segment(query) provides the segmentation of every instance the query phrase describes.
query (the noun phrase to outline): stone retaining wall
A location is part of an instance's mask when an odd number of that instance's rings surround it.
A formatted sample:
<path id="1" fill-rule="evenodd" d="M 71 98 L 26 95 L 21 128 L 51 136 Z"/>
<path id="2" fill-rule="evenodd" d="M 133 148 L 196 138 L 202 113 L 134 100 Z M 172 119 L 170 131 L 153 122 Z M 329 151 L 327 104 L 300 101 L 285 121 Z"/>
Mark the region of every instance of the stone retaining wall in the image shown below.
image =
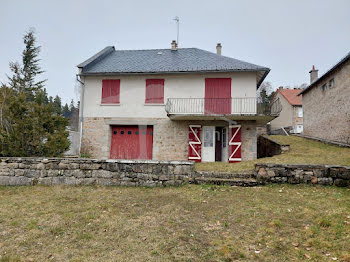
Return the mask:
<path id="1" fill-rule="evenodd" d="M 273 164 L 256 164 L 255 171 L 256 178 L 258 182 L 263 184 L 270 183 L 286 183 L 295 184 L 304 183 L 326 185 L 332 185 L 339 186 L 343 187 L 350 186 L 350 166 L 340 166 L 318 165 L 295 165 Z"/>
<path id="2" fill-rule="evenodd" d="M 178 185 L 189 181 L 194 174 L 194 167 L 193 163 L 184 161 L 152 161 L 104 160 L 82 159 L 67 159 L 19 158 L 0 158 L 0 185 L 33 185 L 37 184 L 52 185 L 58 184 L 75 185 L 111 185 L 144 186 Z"/>

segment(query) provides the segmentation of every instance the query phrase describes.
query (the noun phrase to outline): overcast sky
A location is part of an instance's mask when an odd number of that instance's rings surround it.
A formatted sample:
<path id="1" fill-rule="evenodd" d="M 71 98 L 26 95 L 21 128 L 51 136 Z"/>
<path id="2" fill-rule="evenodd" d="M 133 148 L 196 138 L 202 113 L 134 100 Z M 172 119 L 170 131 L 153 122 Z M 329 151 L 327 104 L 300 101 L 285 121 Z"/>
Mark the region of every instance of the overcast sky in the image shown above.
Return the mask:
<path id="1" fill-rule="evenodd" d="M 57 94 L 62 97 L 64 102 L 69 102 L 73 98 L 76 102 L 78 95 L 75 86 L 76 65 L 85 60 L 108 45 L 113 45 L 118 49 L 139 49 L 170 48 L 170 41 L 176 38 L 176 26 L 173 19 L 176 15 L 180 17 L 180 47 L 196 47 L 214 52 L 216 43 L 221 42 L 223 55 L 232 57 L 271 68 L 271 71 L 266 80 L 272 82 L 273 87 L 299 85 L 310 80 L 308 72 L 313 64 L 323 73 L 350 51 L 350 20 L 349 16 L 350 0 L 265 0 L 237 1 L 203 0 L 195 1 L 169 0 L 125 1 L 59 0 L 55 1 L 41 0 L 20 1 L 16 0 L 0 0 L 0 81 L 5 81 L 9 62 L 21 59 L 20 55 L 24 47 L 22 37 L 26 30 L 33 26 L 36 30 L 38 42 L 42 47 L 41 57 L 49 94 L 53 96 Z"/>

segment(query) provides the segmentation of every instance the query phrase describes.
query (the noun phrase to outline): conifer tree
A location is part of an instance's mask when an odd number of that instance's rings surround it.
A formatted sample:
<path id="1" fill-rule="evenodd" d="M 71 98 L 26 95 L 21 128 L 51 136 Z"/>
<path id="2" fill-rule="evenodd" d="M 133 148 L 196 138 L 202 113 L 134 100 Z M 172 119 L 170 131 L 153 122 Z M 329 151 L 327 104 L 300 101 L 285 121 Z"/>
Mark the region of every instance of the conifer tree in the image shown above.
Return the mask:
<path id="1" fill-rule="evenodd" d="M 53 104 L 47 96 L 47 93 L 44 87 L 45 80 L 36 80 L 43 72 L 40 67 L 39 62 L 40 47 L 36 45 L 36 41 L 34 31 L 30 30 L 23 38 L 25 46 L 22 56 L 22 64 L 18 63 L 10 63 L 10 68 L 13 74 L 8 80 L 8 84 L 2 84 L 0 88 L 0 156 L 61 156 L 69 147 L 68 133 L 66 130 L 68 120 L 56 113 Z"/>

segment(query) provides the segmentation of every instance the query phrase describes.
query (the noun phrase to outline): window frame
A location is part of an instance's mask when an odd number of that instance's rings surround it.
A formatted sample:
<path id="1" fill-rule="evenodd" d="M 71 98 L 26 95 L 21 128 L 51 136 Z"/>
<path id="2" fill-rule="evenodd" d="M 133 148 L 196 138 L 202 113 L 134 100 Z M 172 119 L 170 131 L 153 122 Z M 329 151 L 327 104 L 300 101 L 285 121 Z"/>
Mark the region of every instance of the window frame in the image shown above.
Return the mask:
<path id="1" fill-rule="evenodd" d="M 119 105 L 120 103 L 120 79 L 102 79 L 101 96 L 101 105 Z M 105 94 L 105 92 L 109 92 L 109 96 L 104 96 Z M 115 86 L 116 90 L 112 90 Z M 115 95 L 111 94 L 115 92 L 116 93 Z"/>
<path id="2" fill-rule="evenodd" d="M 298 117 L 303 117 L 303 108 L 302 107 L 298 107 Z"/>
<path id="3" fill-rule="evenodd" d="M 165 79 L 161 79 L 157 78 L 158 79 L 146 79 L 145 98 L 145 105 L 164 105 L 164 95 Z M 161 95 L 162 95 L 161 98 L 159 98 L 149 97 L 151 92 L 149 89 L 150 87 L 151 89 L 152 82 L 160 82 L 161 88 L 162 86 Z M 157 84 L 152 84 L 155 85 Z M 159 101 L 156 100 L 158 99 Z"/>

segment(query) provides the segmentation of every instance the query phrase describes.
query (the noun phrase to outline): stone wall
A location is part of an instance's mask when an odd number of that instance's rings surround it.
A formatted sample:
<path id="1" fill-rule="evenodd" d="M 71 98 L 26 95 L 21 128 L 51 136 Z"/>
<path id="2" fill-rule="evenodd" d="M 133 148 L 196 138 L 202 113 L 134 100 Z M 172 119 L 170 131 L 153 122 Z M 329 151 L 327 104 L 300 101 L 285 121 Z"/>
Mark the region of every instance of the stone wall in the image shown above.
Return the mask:
<path id="1" fill-rule="evenodd" d="M 312 88 L 310 90 L 303 94 L 304 126 L 303 134 L 307 136 L 312 137 L 348 144 L 350 144 L 350 64 L 350 60 L 323 80 L 318 83 Z M 322 86 L 325 84 L 329 85 L 329 80 L 334 78 L 334 87 L 323 90 Z"/>
<path id="2" fill-rule="evenodd" d="M 192 121 L 173 121 L 169 119 L 157 118 L 134 119 L 114 118 L 84 118 L 83 125 L 82 152 L 87 154 L 94 158 L 103 159 L 108 159 L 110 154 L 111 134 L 111 125 L 149 125 L 153 126 L 153 160 L 169 160 L 184 161 L 188 159 L 188 139 L 189 125 L 195 125 L 228 126 L 230 122 L 221 120 L 205 121 L 194 120 Z M 248 160 L 253 160 L 257 158 L 257 133 L 255 121 L 237 121 L 238 124 L 242 125 L 242 157 L 243 161 Z"/>
<path id="3" fill-rule="evenodd" d="M 343 187 L 350 186 L 350 167 L 342 166 L 314 165 L 295 165 L 273 164 L 256 164 L 255 171 L 256 178 L 258 182 L 263 184 L 272 183 L 287 183 L 294 184 L 305 183 L 309 184 L 332 185 L 339 186 Z"/>
<path id="4" fill-rule="evenodd" d="M 289 151 L 290 150 L 290 146 L 286 144 L 281 144 L 275 141 L 274 141 L 269 138 L 265 136 L 259 136 L 258 139 L 258 149 L 257 153 L 258 153 L 257 157 L 259 158 L 268 157 L 272 157 L 272 156 L 281 154 Z"/>
<path id="5" fill-rule="evenodd" d="M 18 158 L 0 158 L 0 185 L 33 185 L 37 184 L 50 185 L 60 184 L 73 185 L 111 185 L 144 186 L 179 185 L 190 181 L 194 174 L 194 166 L 192 162 L 169 161 L 146 161 L 108 160 L 76 159 L 66 159 Z"/>

